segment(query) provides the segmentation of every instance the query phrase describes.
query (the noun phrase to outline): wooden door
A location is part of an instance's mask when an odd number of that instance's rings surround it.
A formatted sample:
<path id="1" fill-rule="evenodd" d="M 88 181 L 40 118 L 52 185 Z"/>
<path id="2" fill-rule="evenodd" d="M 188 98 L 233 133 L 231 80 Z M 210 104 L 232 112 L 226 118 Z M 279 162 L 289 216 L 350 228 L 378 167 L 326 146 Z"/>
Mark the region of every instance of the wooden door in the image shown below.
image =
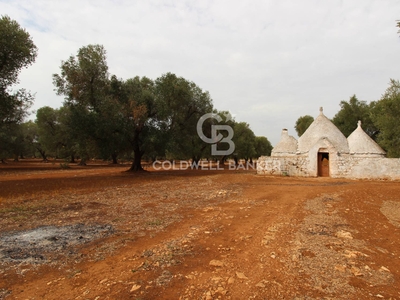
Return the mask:
<path id="1" fill-rule="evenodd" d="M 329 153 L 323 153 L 319 152 L 318 155 L 318 176 L 324 177 L 328 177 L 330 176 L 329 169 Z"/>

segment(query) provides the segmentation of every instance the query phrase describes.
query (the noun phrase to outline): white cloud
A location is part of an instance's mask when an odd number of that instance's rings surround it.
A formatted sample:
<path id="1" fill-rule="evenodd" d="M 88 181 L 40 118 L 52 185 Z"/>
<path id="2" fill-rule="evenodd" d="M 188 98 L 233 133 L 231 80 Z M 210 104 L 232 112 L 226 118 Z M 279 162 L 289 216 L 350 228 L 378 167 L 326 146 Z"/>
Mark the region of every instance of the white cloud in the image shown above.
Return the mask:
<path id="1" fill-rule="evenodd" d="M 11 2 L 0 0 L 0 11 L 18 21 L 30 33 L 39 49 L 39 55 L 36 63 L 21 73 L 21 85 L 37 93 L 35 108 L 47 105 L 59 107 L 64 99 L 54 94 L 51 75 L 58 72 L 61 61 L 76 53 L 80 47 L 96 43 L 103 44 L 107 51 L 110 73 L 126 79 L 137 75 L 150 77 L 154 79 L 166 72 L 172 72 L 193 81 L 212 95 L 216 109 L 235 111 L 237 121 L 248 122 L 257 135 L 266 135 L 274 144 L 279 140 L 281 128 L 287 128 L 294 134 L 293 126 L 298 117 L 307 114 L 317 116 L 319 107 L 324 106 L 326 115 L 331 118 L 339 109 L 339 101 L 348 99 L 355 93 L 359 99 L 370 101 L 378 99 L 386 88 L 390 78 L 398 79 L 400 75 L 400 40 L 394 23 L 399 18 L 400 4 L 397 0 L 318 1 L 314 0 L 300 1 L 254 1 L 247 3 L 239 1 L 79 1 L 16 0 Z"/>

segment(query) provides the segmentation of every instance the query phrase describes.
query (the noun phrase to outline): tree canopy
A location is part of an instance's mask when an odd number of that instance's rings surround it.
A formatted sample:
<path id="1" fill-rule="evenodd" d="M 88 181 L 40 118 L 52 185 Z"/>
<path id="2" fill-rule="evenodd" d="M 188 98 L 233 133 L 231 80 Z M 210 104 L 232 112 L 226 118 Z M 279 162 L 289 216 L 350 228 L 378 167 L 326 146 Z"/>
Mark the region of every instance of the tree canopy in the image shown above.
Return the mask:
<path id="1" fill-rule="evenodd" d="M 11 154 L 10 149 L 14 147 L 17 140 L 15 134 L 17 130 L 16 125 L 21 123 L 28 114 L 28 110 L 32 104 L 34 97 L 24 89 L 13 91 L 12 86 L 18 83 L 18 76 L 21 70 L 27 67 L 33 63 L 37 55 L 37 48 L 34 44 L 28 32 L 21 28 L 19 24 L 7 16 L 0 17 L 0 158 L 2 161 L 4 157 Z"/>
<path id="2" fill-rule="evenodd" d="M 172 159 L 191 159 L 195 162 L 207 155 L 205 150 L 210 149 L 210 145 L 201 140 L 196 131 L 197 121 L 204 115 L 213 111 L 212 100 L 208 92 L 204 91 L 193 82 L 171 73 L 164 74 L 154 81 L 146 77 L 141 78 L 137 76 L 126 80 L 120 79 L 115 75 L 109 77 L 105 49 L 99 45 L 89 45 L 80 49 L 76 55 L 61 63 L 61 73 L 53 75 L 53 81 L 58 95 L 64 95 L 65 101 L 64 106 L 68 107 L 70 114 L 67 127 L 75 133 L 75 137 L 77 153 L 80 157 L 99 156 L 104 158 L 112 156 L 114 163 L 118 155 L 134 155 L 131 170 L 136 171 L 142 170 L 141 161 L 144 156 L 148 158 L 164 157 Z"/>
<path id="3" fill-rule="evenodd" d="M 235 145 L 235 149 L 234 156 L 235 159 L 239 159 L 243 158 L 246 162 L 256 156 L 256 137 L 254 133 L 251 129 L 249 124 L 245 122 L 239 122 L 235 123 L 233 128 L 234 132 L 233 141 Z"/>
<path id="4" fill-rule="evenodd" d="M 270 142 L 266 137 L 262 136 L 257 136 L 255 139 L 255 145 L 256 157 L 265 156 L 270 156 L 271 154 L 272 148 L 273 148 Z"/>
<path id="5" fill-rule="evenodd" d="M 372 103 L 371 115 L 374 123 L 379 128 L 378 141 L 382 148 L 386 150 L 388 157 L 400 157 L 400 125 L 399 121 L 400 109 L 400 82 L 391 78 L 390 85 L 382 96 L 380 100 Z"/>
<path id="6" fill-rule="evenodd" d="M 108 112 L 108 101 L 109 87 L 108 68 L 106 60 L 106 52 L 103 46 L 99 45 L 89 45 L 79 49 L 76 56 L 70 56 L 68 60 L 62 61 L 60 69 L 62 73 L 53 75 L 53 84 L 55 85 L 57 94 L 65 96 L 65 105 L 69 107 L 70 111 L 70 116 L 69 125 L 76 136 L 76 150 L 78 155 L 82 158 L 81 164 L 85 164 L 87 159 L 96 151 L 94 144 L 102 142 L 102 130 L 107 125 L 110 120 L 104 118 L 104 113 Z"/>
<path id="7" fill-rule="evenodd" d="M 370 108 L 369 104 L 365 101 L 361 101 L 357 99 L 356 95 L 354 95 L 347 101 L 341 101 L 340 104 L 341 109 L 337 113 L 332 120 L 332 121 L 347 138 L 357 127 L 358 120 L 362 121 L 362 126 L 364 130 L 371 138 L 375 139 L 378 132 L 376 127 L 371 119 L 370 114 Z"/>
<path id="8" fill-rule="evenodd" d="M 21 70 L 29 66 L 35 61 L 37 54 L 37 48 L 33 42 L 28 32 L 25 31 L 16 21 L 12 20 L 7 16 L 2 16 L 0 19 L 0 88 L 6 88 L 17 83 L 18 83 L 18 76 Z"/>
<path id="9" fill-rule="evenodd" d="M 299 137 L 305 132 L 314 120 L 314 118 L 313 117 L 309 115 L 307 115 L 299 117 L 295 124 L 295 127 L 294 127 Z"/>

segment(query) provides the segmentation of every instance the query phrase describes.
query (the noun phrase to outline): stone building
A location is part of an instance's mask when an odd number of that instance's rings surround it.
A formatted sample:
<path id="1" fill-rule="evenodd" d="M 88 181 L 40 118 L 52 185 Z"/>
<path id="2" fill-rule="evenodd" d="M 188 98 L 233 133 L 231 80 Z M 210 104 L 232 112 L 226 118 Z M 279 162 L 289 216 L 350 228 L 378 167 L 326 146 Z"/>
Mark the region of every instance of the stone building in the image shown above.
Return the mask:
<path id="1" fill-rule="evenodd" d="M 258 174 L 280 175 L 293 176 L 314 177 L 321 176 L 341 178 L 390 179 L 400 179 L 400 159 L 392 159 L 386 158 L 386 154 L 384 150 L 363 131 L 360 120 L 358 126 L 350 135 L 347 139 L 341 132 L 323 113 L 323 109 L 320 107 L 320 114 L 298 140 L 288 134 L 287 129 L 283 129 L 280 141 L 272 150 L 271 156 L 263 156 L 258 159 L 257 170 Z"/>

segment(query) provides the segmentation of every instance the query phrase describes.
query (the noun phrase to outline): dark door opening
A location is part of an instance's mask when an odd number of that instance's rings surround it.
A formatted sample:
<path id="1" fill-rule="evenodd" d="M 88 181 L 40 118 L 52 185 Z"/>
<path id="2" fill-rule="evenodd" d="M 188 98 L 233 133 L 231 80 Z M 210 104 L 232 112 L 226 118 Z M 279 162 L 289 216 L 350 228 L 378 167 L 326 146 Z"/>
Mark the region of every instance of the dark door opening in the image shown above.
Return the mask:
<path id="1" fill-rule="evenodd" d="M 328 177 L 330 176 L 329 169 L 329 153 L 323 153 L 319 152 L 318 155 L 318 176 L 323 177 Z"/>

